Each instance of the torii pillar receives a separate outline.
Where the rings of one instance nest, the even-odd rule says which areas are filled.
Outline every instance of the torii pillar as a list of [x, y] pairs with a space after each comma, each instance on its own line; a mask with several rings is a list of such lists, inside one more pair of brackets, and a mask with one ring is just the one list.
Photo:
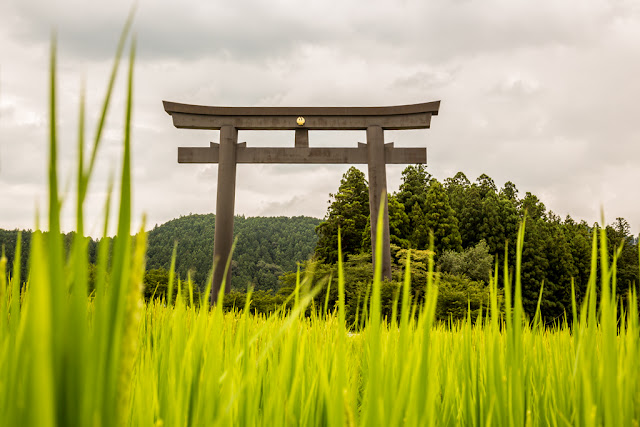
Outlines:
[[[375, 264], [376, 230], [380, 206], [383, 210], [382, 273], [384, 278], [391, 279], [391, 263], [386, 174], [386, 164], [409, 164], [426, 163], [426, 148], [396, 148], [393, 143], [384, 144], [384, 130], [415, 129], [425, 129], [430, 127], [431, 116], [438, 114], [440, 101], [419, 104], [382, 107], [224, 107], [191, 105], [163, 101], [165, 110], [173, 119], [174, 126], [178, 128], [220, 130], [220, 144], [210, 143], [210, 147], [178, 147], [178, 163], [218, 163], [218, 178], [214, 248], [214, 270], [211, 294], [211, 304], [215, 303], [219, 292], [225, 282], [230, 283], [231, 272], [224, 273], [230, 261], [233, 239], [236, 169], [237, 163], [368, 164], [371, 228], [372, 256]], [[308, 130], [366, 130], [367, 143], [358, 143], [357, 148], [309, 148]], [[268, 147], [247, 147], [245, 143], [238, 143], [238, 130], [295, 130], [295, 147], [282, 148]], [[230, 286], [225, 286], [225, 292], [229, 291]]]
[[375, 272], [377, 233], [377, 223], [380, 213], [381, 201], [383, 210], [382, 253], [382, 277], [391, 280], [391, 264], [389, 223], [387, 193], [386, 169], [386, 165], [384, 145], [384, 134], [383, 129], [379, 126], [369, 126], [366, 131], [367, 139], [368, 163], [369, 193], [372, 257], [373, 266]]
[[236, 151], [238, 132], [234, 126], [225, 125], [220, 128], [220, 143], [218, 167], [218, 177], [214, 243], [214, 259], [213, 282], [210, 298], [212, 303], [216, 301], [220, 289], [225, 279], [225, 269], [227, 272], [227, 284], [225, 291], [230, 289], [231, 268], [230, 259], [233, 243], [234, 215], [236, 176]]

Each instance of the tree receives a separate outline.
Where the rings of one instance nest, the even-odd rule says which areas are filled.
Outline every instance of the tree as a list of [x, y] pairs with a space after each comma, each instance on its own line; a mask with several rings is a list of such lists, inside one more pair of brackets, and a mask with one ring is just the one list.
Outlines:
[[483, 217], [482, 196], [480, 189], [475, 183], [466, 189], [462, 198], [461, 205], [461, 209], [458, 213], [459, 223], [459, 231], [461, 236], [463, 248], [473, 246], [478, 243], [481, 239], [479, 232], [482, 222]]
[[407, 167], [403, 172], [403, 182], [397, 195], [398, 201], [403, 204], [408, 215], [411, 233], [406, 235], [413, 248], [422, 249], [428, 248], [429, 242], [429, 230], [434, 231], [434, 241], [436, 253], [440, 253], [446, 249], [461, 250], [461, 241], [456, 214], [449, 203], [449, 197], [441, 183], [431, 177], [423, 165]]
[[455, 179], [447, 180], [447, 193], [453, 198], [452, 206], [456, 207], [456, 216], [459, 221], [459, 228], [463, 247], [472, 247], [484, 239], [488, 245], [491, 254], [503, 257], [506, 241], [514, 243], [519, 218], [517, 200], [517, 190], [511, 182], [507, 182], [499, 194], [493, 180], [485, 174], [480, 175], [474, 184], [470, 184], [462, 173], [458, 173]]
[[[554, 221], [541, 219], [527, 218], [522, 259], [522, 286], [523, 308], [531, 318], [535, 313], [541, 287], [544, 283], [541, 304], [541, 312], [548, 322], [559, 321], [565, 313], [570, 313], [571, 307], [571, 277], [577, 275], [570, 246], [562, 224], [557, 217]], [[549, 218], [554, 219], [554, 215], [550, 213]]]
[[491, 254], [497, 254], [504, 251], [504, 245], [507, 238], [505, 225], [501, 216], [501, 205], [500, 200], [495, 192], [487, 192], [481, 203], [481, 215], [477, 232], [477, 238], [487, 242]]
[[520, 208], [522, 215], [526, 210], [528, 218], [537, 219], [544, 219], [546, 212], [546, 208], [544, 204], [538, 199], [538, 197], [527, 191], [525, 197], [521, 201]]
[[[546, 274], [550, 265], [545, 255], [545, 249], [546, 237], [542, 219], [534, 219], [527, 216], [522, 256], [521, 273], [522, 295], [522, 303], [525, 312], [532, 318], [535, 312], [541, 287], [544, 281], [543, 300], [541, 306], [542, 310], [542, 314], [546, 316], [550, 311], [555, 311], [555, 307], [550, 307], [556, 303], [551, 299], [550, 286], [545, 282]], [[510, 260], [511, 265], [515, 265], [515, 260]], [[511, 286], [514, 286], [515, 281], [511, 279]]]
[[411, 247], [418, 249], [428, 249], [429, 243], [429, 229], [426, 223], [424, 215], [418, 203], [415, 203], [409, 216], [412, 228], [412, 233], [410, 239]]
[[616, 280], [617, 292], [619, 296], [625, 296], [633, 285], [638, 286], [638, 249], [630, 233], [630, 225], [624, 218], [618, 217], [613, 224], [606, 227], [607, 242], [610, 256], [610, 262], [613, 262], [614, 254], [616, 255]]
[[470, 182], [464, 173], [458, 172], [454, 177], [445, 179], [444, 183], [444, 187], [449, 197], [450, 204], [454, 211], [460, 223], [461, 218], [460, 215], [465, 204], [465, 198], [466, 192], [470, 186]]
[[333, 200], [330, 205], [324, 220], [316, 229], [319, 238], [315, 251], [317, 255], [329, 263], [335, 263], [338, 258], [338, 229], [340, 229], [343, 254], [354, 254], [360, 252], [363, 245], [363, 232], [367, 226], [369, 215], [369, 200], [368, 185], [363, 172], [352, 166], [343, 176], [337, 192], [329, 195]]
[[509, 255], [511, 257], [515, 255], [513, 242], [515, 243], [519, 221], [519, 215], [516, 207], [512, 200], [499, 196], [494, 192], [489, 192], [482, 201], [481, 206], [481, 220], [476, 238], [486, 241], [489, 247], [489, 250], [492, 255], [497, 255], [501, 262], [504, 256], [505, 246], [508, 241], [512, 243]]
[[545, 231], [544, 235], [546, 240], [545, 243], [544, 253], [548, 263], [545, 280], [545, 291], [549, 290], [549, 296], [542, 295], [552, 302], [547, 304], [547, 309], [542, 313], [549, 321], [553, 318], [558, 319], [566, 312], [568, 315], [571, 311], [571, 278], [576, 276], [578, 272], [574, 264], [571, 249], [565, 232], [565, 228], [556, 216], [550, 213], [549, 217], [555, 220], [544, 223]]
[[483, 173], [477, 178], [476, 183], [481, 192], [481, 198], [485, 198], [489, 193], [497, 194], [497, 188], [492, 178], [487, 175]]
[[434, 247], [436, 254], [440, 254], [447, 250], [453, 250], [458, 251], [462, 249], [460, 234], [458, 228], [458, 221], [450, 205], [448, 196], [441, 183], [434, 179], [431, 182], [427, 195], [426, 200], [425, 216], [424, 214], [426, 228], [433, 231], [434, 237]]
[[518, 203], [518, 196], [517, 198], [518, 191], [515, 185], [515, 184], [510, 181], [507, 181], [502, 189], [501, 189], [499, 194], [501, 198], [503, 198], [512, 201], [516, 206]]
[[[390, 232], [390, 240], [392, 244], [395, 244], [402, 248], [408, 248], [410, 245], [409, 239], [411, 230], [410, 219], [406, 212], [405, 207], [394, 195], [388, 197], [389, 224]], [[370, 238], [370, 232], [369, 234], [369, 240]], [[370, 249], [370, 243], [368, 247]]]
[[566, 216], [563, 224], [565, 233], [570, 248], [573, 264], [577, 273], [573, 276], [577, 302], [580, 304], [586, 292], [590, 271], [592, 230], [584, 220], [577, 224], [570, 216]]
[[398, 201], [405, 206], [405, 212], [412, 212], [415, 204], [419, 205], [420, 209], [424, 212], [429, 183], [431, 176], [426, 170], [424, 165], [413, 165], [405, 168], [402, 174], [402, 182], [400, 186], [399, 191], [396, 195]]

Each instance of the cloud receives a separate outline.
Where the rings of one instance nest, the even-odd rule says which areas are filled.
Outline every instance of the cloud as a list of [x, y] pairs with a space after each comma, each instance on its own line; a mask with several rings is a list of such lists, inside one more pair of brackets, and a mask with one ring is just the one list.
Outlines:
[[[181, 3], [162, 0], [141, 2], [134, 23], [139, 45], [135, 76], [134, 143], [134, 218], [147, 212], [149, 224], [159, 223], [189, 212], [214, 212], [217, 177], [216, 165], [178, 165], [177, 146], [205, 146], [218, 139], [218, 132], [176, 130], [161, 106], [161, 99], [207, 105], [389, 105], [442, 100], [440, 115], [433, 118], [431, 130], [387, 132], [385, 138], [399, 146], [427, 146], [430, 172], [441, 180], [463, 170], [471, 180], [485, 172], [500, 185], [510, 179], [523, 192], [535, 192], [552, 211], [597, 221], [600, 204], [631, 222], [634, 232], [640, 230], [640, 206], [633, 198], [640, 171], [635, 165], [640, 153], [637, 100], [640, 90], [640, 59], [637, 54], [640, 31], [640, 7], [636, 1], [592, 0], [521, 2], [511, 0], [463, 1], [388, 1], [346, 2], [335, 0], [308, 3], [243, 1], [220, 3], [192, 0]], [[87, 96], [88, 140], [92, 137], [117, 39], [131, 6], [125, 0], [103, 3], [78, 1], [9, 0], [0, 5], [0, 182], [4, 188], [2, 227], [32, 227], [35, 205], [44, 198], [48, 119], [47, 106], [48, 52], [51, 27], [57, 28], [59, 52], [59, 122], [62, 182], [73, 182], [79, 92], [84, 81]], [[329, 192], [335, 192], [347, 165], [242, 165], [238, 167], [236, 213], [250, 215], [325, 215]], [[124, 80], [119, 77], [87, 209], [99, 234], [105, 191], [110, 174], [119, 174], [122, 140]], [[366, 140], [363, 132], [311, 132], [312, 146], [351, 146]], [[240, 140], [254, 146], [293, 146], [293, 133], [240, 132]], [[402, 165], [387, 167], [390, 190], [399, 186]], [[71, 206], [64, 211], [66, 228], [74, 227]]]
[[[625, 3], [600, 1], [558, 2], [550, 0], [530, 3], [505, 0], [475, 1], [374, 1], [365, 3], [334, 0], [318, 3], [242, 1], [224, 4], [192, 0], [180, 4], [167, 0], [157, 0], [152, 2], [141, 2], [135, 21], [143, 58], [188, 59], [223, 57], [252, 62], [266, 58], [294, 58], [301, 46], [312, 45], [342, 50], [350, 55], [362, 56], [363, 49], [394, 59], [430, 58], [441, 61], [466, 55], [552, 45], [587, 45], [600, 36], [593, 28], [605, 28], [637, 11], [632, 2]], [[48, 40], [51, 28], [57, 28], [62, 42], [82, 58], [109, 58], [116, 38], [130, 9], [130, 2], [122, 0], [105, 3], [89, 3], [78, 0], [65, 0], [53, 3], [41, 0], [11, 0], [6, 7], [14, 18], [10, 20], [14, 35], [28, 42]]]

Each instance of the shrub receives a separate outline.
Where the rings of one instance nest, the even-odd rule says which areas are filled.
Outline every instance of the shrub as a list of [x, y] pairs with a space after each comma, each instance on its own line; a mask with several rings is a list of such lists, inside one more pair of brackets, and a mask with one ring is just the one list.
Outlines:
[[465, 275], [475, 281], [482, 281], [488, 284], [493, 265], [493, 256], [489, 254], [489, 248], [486, 241], [482, 240], [474, 247], [468, 248], [461, 252], [449, 251], [445, 251], [439, 259], [438, 266], [441, 271], [457, 275]]

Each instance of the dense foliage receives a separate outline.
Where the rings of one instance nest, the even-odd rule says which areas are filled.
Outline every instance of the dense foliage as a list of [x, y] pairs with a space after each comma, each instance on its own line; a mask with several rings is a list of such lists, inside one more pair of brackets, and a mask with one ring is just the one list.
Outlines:
[[[6, 230], [0, 228], [0, 245], [7, 259], [8, 265], [12, 265], [14, 261], [15, 257], [16, 246], [19, 233], [21, 239], [20, 258], [25, 261], [20, 264], [20, 275], [24, 278], [28, 278], [28, 262], [31, 245], [33, 230]], [[98, 241], [89, 238], [87, 242], [87, 247], [90, 263], [95, 264], [96, 260]], [[63, 242], [65, 254], [68, 254], [71, 249], [72, 243], [77, 235], [74, 231], [61, 236]]]
[[[310, 306], [305, 310], [308, 316], [336, 307], [339, 303], [339, 274], [344, 278], [345, 312], [345, 319], [350, 330], [357, 331], [363, 327], [370, 301], [372, 289], [372, 266], [370, 254], [347, 255], [341, 270], [336, 264], [328, 264], [316, 261], [304, 262], [302, 266], [309, 287], [314, 286], [314, 294]], [[487, 282], [469, 277], [463, 274], [454, 274], [447, 271], [428, 273], [428, 265], [429, 251], [414, 250], [410, 252], [412, 281], [408, 286], [410, 304], [423, 304], [425, 300], [425, 290], [430, 279], [437, 284], [439, 296], [436, 307], [435, 320], [445, 322], [450, 320], [459, 321], [465, 319], [469, 309], [474, 321], [483, 308], [487, 308], [490, 302]], [[380, 305], [382, 318], [389, 320], [394, 316], [394, 305], [403, 303], [402, 290], [408, 251], [395, 248], [392, 259], [393, 281], [381, 281]], [[288, 297], [295, 292], [299, 278], [297, 273], [288, 273], [282, 279], [283, 284], [277, 293], [256, 291], [251, 295], [250, 308], [255, 313], [269, 314], [284, 304], [292, 310], [296, 301]], [[245, 306], [247, 294], [240, 292], [233, 292], [224, 299], [225, 309], [241, 308]], [[498, 301], [502, 302], [502, 292], [497, 292]], [[398, 320], [399, 313], [396, 309], [395, 315]], [[489, 268], [484, 272], [489, 274]]]
[[[506, 254], [512, 265], [515, 259], [514, 245], [518, 223], [526, 219], [526, 234], [522, 263], [523, 306], [528, 316], [533, 316], [542, 289], [541, 308], [547, 322], [558, 321], [571, 307], [571, 285], [573, 280], [579, 302], [585, 296], [591, 255], [590, 248], [594, 234], [599, 228], [598, 224], [590, 225], [583, 221], [577, 222], [568, 216], [563, 220], [551, 211], [534, 195], [528, 192], [520, 199], [516, 185], [509, 181], [499, 189], [490, 177], [483, 174], [472, 184], [461, 171], [441, 183], [430, 175], [423, 165], [407, 166], [402, 175], [402, 184], [397, 192], [389, 195], [390, 234], [392, 243], [403, 249], [427, 250], [430, 232], [434, 237], [435, 260], [443, 271], [487, 283], [490, 267], [496, 262], [501, 266]], [[362, 207], [367, 185], [363, 173], [352, 167], [344, 176], [323, 221], [317, 229], [319, 236], [316, 253], [321, 262], [335, 264], [338, 227], [349, 235], [349, 244], [344, 246], [344, 253], [361, 261], [371, 259], [366, 257], [356, 258], [352, 255], [370, 253], [369, 220], [362, 220], [369, 205]], [[618, 269], [617, 294], [624, 299], [631, 285], [639, 283], [638, 266], [638, 242], [630, 233], [629, 223], [622, 218], [616, 218], [615, 222], [605, 227], [608, 244], [608, 255], [616, 259]], [[360, 221], [349, 221], [344, 219], [355, 211]]]

